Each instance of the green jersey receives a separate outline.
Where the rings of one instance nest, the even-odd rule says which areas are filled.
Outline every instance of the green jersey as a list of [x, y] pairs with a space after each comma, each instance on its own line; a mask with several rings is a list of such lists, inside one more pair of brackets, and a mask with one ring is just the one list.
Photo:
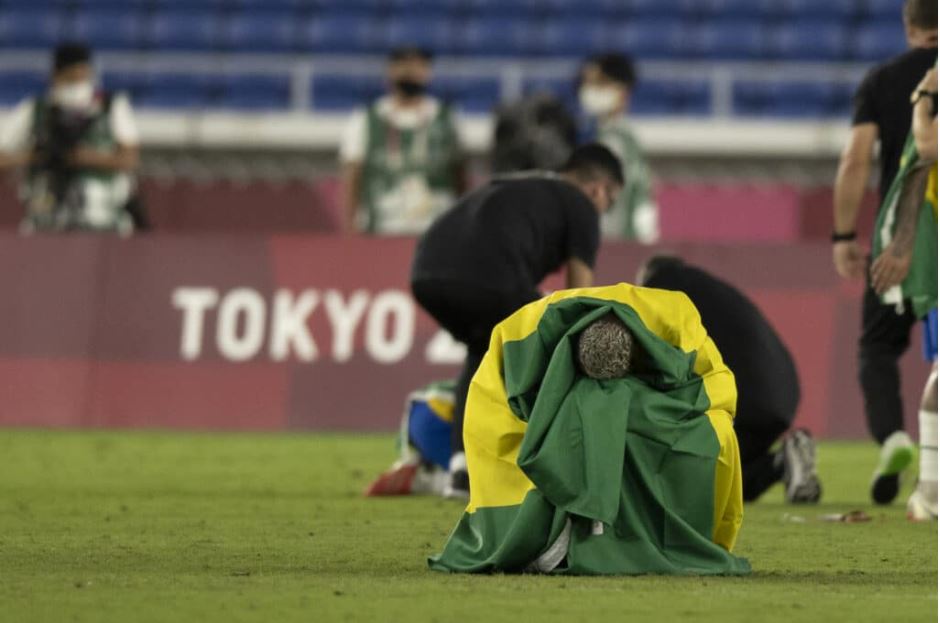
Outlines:
[[621, 160], [625, 182], [625, 187], [603, 222], [604, 233], [609, 236], [620, 237], [651, 243], [659, 238], [658, 209], [651, 194], [651, 173], [642, 150], [625, 117], [619, 117], [613, 120], [602, 122], [598, 128], [597, 140], [611, 149]]
[[362, 178], [362, 198], [365, 221], [365, 230], [371, 233], [421, 233], [435, 217], [451, 206], [455, 199], [456, 175], [460, 155], [457, 135], [450, 108], [431, 99], [416, 116], [413, 123], [395, 123], [390, 98], [381, 98], [366, 111], [366, 134]]

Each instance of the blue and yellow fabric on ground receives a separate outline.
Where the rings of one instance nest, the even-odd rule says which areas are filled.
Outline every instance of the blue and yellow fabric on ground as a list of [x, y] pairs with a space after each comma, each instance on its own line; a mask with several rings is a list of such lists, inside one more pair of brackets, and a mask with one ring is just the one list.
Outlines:
[[[687, 574], [741, 574], [751, 571], [747, 561], [731, 554], [743, 515], [740, 459], [732, 423], [736, 399], [735, 379], [702, 326], [698, 313], [685, 294], [620, 284], [608, 287], [561, 291], [525, 306], [494, 328], [489, 350], [472, 381], [465, 414], [464, 436], [471, 487], [470, 503], [440, 555], [430, 558], [431, 569], [456, 572], [524, 571], [551, 549], [565, 546], [553, 573], [596, 574], [680, 573]], [[611, 312], [629, 327], [641, 352], [630, 377], [601, 381], [579, 374], [573, 350], [577, 336], [588, 324]]]

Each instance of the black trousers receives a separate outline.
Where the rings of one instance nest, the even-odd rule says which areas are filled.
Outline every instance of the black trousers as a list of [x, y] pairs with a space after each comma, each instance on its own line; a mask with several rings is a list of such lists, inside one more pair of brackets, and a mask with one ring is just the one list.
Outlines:
[[494, 326], [524, 305], [539, 298], [539, 293], [535, 289], [527, 290], [507, 291], [443, 279], [425, 279], [411, 283], [413, 295], [423, 309], [457, 340], [467, 346], [467, 356], [457, 381], [455, 392], [455, 408], [452, 432], [452, 448], [454, 452], [463, 451], [463, 425], [465, 405], [470, 383], [488, 348], [490, 336]]
[[770, 449], [777, 440], [789, 427], [795, 414], [791, 413], [781, 413], [767, 410], [767, 404], [753, 405], [740, 403], [735, 419], [735, 430], [738, 441], [742, 465], [743, 499], [748, 502], [756, 500], [769, 488], [783, 478], [783, 462]]
[[903, 429], [903, 406], [900, 389], [901, 385], [898, 361], [910, 345], [911, 330], [916, 320], [907, 301], [903, 313], [899, 314], [894, 306], [882, 303], [869, 284], [866, 288], [862, 308], [862, 333], [859, 341], [858, 358], [858, 377], [863, 392], [865, 413], [869, 429], [873, 437], [881, 443], [894, 432]]

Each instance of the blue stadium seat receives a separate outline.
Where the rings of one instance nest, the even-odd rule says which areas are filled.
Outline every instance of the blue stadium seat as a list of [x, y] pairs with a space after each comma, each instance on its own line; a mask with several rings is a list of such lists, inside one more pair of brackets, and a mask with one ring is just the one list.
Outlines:
[[573, 2], [566, 0], [560, 0], [554, 8], [556, 14], [577, 18], [600, 18], [617, 19], [622, 18], [629, 14], [630, 8], [629, 2], [622, 0], [581, 0], [577, 2]]
[[858, 27], [850, 43], [850, 55], [853, 60], [871, 62], [884, 60], [901, 53], [906, 49], [906, 40], [901, 22], [899, 20], [895, 23], [868, 22]]
[[759, 1], [753, 0], [698, 0], [697, 5], [700, 15], [705, 16], [712, 16], [718, 18], [756, 18], [764, 16], [764, 10]]
[[314, 109], [321, 111], [345, 111], [358, 107], [367, 105], [383, 93], [384, 89], [382, 79], [358, 76], [336, 75], [319, 75], [314, 76], [311, 87], [311, 98]]
[[765, 56], [767, 36], [764, 23], [758, 19], [731, 18], [707, 22], [692, 30], [688, 42], [688, 51], [690, 55], [701, 58], [710, 59], [758, 60]]
[[900, 0], [860, 0], [861, 9], [862, 15], [874, 19], [879, 19], [883, 21], [892, 21], [895, 23], [901, 23], [903, 2]]
[[568, 19], [554, 18], [548, 22], [539, 34], [539, 43], [537, 47], [543, 54], [555, 56], [569, 56], [580, 57], [609, 49], [607, 38], [607, 22], [602, 19], [579, 19], [572, 17]]
[[694, 13], [696, 4], [695, 0], [628, 0], [629, 10], [630, 14], [641, 18], [654, 16], [674, 18]]
[[223, 49], [244, 52], [289, 52], [296, 49], [298, 27], [296, 15], [290, 12], [246, 11], [232, 16], [223, 23], [221, 41]]
[[328, 13], [315, 15], [302, 24], [298, 35], [300, 48], [305, 51], [325, 53], [365, 53], [381, 51], [381, 24], [376, 23], [376, 19], [368, 14], [343, 12], [334, 14]]
[[860, 8], [858, 0], [763, 0], [762, 7], [766, 13], [772, 13], [782, 17], [795, 19], [812, 17], [833, 18], [848, 20], [857, 16]]
[[219, 12], [208, 10], [167, 10], [156, 11], [151, 21], [147, 39], [148, 45], [159, 50], [180, 50], [203, 51], [212, 50], [217, 47], [220, 33], [221, 17]]
[[500, 84], [497, 78], [484, 78], [449, 76], [437, 76], [431, 84], [431, 91], [443, 100], [457, 107], [461, 112], [472, 113], [489, 113], [500, 101]]
[[290, 78], [286, 75], [238, 75], [223, 77], [217, 105], [223, 108], [250, 110], [284, 110], [290, 107]]
[[473, 16], [482, 18], [487, 17], [493, 18], [507, 16], [518, 18], [524, 17], [535, 19], [543, 15], [548, 7], [540, 7], [537, 0], [466, 0], [461, 3], [461, 7]]
[[829, 116], [832, 110], [833, 91], [832, 86], [826, 83], [745, 82], [734, 84], [733, 93], [733, 105], [736, 113], [745, 116], [766, 116], [792, 118], [819, 118]]
[[404, 45], [416, 45], [436, 53], [449, 53], [455, 49], [455, 25], [448, 17], [437, 15], [426, 16], [422, 15], [394, 14], [389, 16], [380, 31], [379, 38], [380, 44], [385, 50]]
[[710, 113], [710, 97], [708, 84], [703, 81], [685, 81], [675, 82], [652, 80], [645, 80], [638, 83], [631, 102], [631, 114], [642, 116], [662, 116], [666, 115], [683, 116], [703, 116]]
[[0, 48], [17, 48], [40, 49], [49, 48], [60, 41], [62, 34], [62, 26], [63, 20], [60, 11], [53, 9], [25, 9], [1, 7], [0, 12]]
[[640, 58], [657, 59], [669, 59], [681, 57], [686, 51], [689, 44], [690, 34], [689, 29], [681, 19], [658, 19], [629, 20], [618, 25], [614, 25], [608, 33], [607, 41], [612, 48], [628, 52]]
[[29, 97], [37, 96], [45, 91], [47, 79], [45, 75], [35, 72], [13, 71], [0, 73], [0, 106], [12, 106]]
[[537, 50], [537, 34], [538, 25], [531, 20], [519, 18], [498, 18], [490, 17], [469, 20], [464, 26], [458, 36], [459, 41], [458, 50], [463, 54], [486, 56], [526, 56], [535, 54]]
[[857, 86], [855, 83], [847, 82], [843, 83], [833, 84], [832, 89], [830, 107], [828, 111], [828, 116], [842, 118], [850, 118], [852, 106], [855, 91]]
[[769, 38], [771, 54], [775, 59], [786, 60], [810, 60], [833, 61], [843, 60], [846, 54], [848, 38], [842, 21], [822, 21], [810, 19], [783, 23], [774, 28]]
[[218, 78], [204, 75], [174, 74], [154, 74], [149, 78], [146, 88], [137, 96], [136, 105], [145, 108], [158, 108], [177, 109], [200, 108], [206, 107], [215, 99], [218, 88]]
[[94, 10], [87, 9], [77, 13], [65, 29], [67, 38], [71, 40], [84, 41], [96, 50], [130, 50], [144, 47], [144, 16], [142, 11], [131, 9], [101, 9]]
[[145, 99], [150, 87], [151, 76], [140, 72], [106, 72], [102, 77], [102, 84], [105, 89], [113, 93], [120, 92], [127, 94], [135, 106], [140, 100]]

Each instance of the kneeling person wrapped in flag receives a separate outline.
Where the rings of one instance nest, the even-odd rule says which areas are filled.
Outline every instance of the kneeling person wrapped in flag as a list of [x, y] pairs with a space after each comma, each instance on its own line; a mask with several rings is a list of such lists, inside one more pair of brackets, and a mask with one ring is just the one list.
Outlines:
[[732, 423], [736, 400], [735, 379], [702, 326], [697, 310], [684, 293], [621, 285], [560, 291], [523, 307], [493, 329], [489, 349], [471, 383], [466, 408], [464, 434], [470, 482], [470, 502], [441, 554], [429, 559], [431, 569], [455, 572], [544, 572], [578, 574], [741, 574], [750, 572], [748, 561], [731, 555], [743, 513], [740, 459]]

